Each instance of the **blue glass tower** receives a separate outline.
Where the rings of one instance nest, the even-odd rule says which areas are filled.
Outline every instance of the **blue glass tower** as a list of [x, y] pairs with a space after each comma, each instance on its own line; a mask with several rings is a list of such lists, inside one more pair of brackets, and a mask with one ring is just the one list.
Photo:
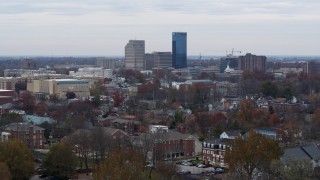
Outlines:
[[187, 33], [185, 32], [173, 32], [172, 35], [172, 67], [176, 69], [182, 68], [186, 68], [187, 66]]

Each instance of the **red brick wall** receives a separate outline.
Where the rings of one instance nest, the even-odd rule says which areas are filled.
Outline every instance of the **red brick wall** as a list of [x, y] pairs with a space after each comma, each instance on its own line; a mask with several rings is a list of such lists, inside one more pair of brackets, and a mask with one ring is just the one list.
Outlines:
[[15, 96], [15, 92], [13, 90], [3, 91], [0, 90], [0, 96], [9, 96], [14, 97]]

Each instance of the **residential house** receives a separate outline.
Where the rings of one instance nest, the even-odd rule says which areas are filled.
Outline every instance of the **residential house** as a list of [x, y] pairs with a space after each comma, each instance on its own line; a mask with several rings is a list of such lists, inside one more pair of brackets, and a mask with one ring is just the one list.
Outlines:
[[141, 122], [136, 120], [137, 119], [133, 116], [132, 116], [126, 115], [128, 116], [119, 117], [113, 120], [112, 121], [112, 127], [114, 128], [123, 130], [123, 131], [128, 133], [137, 132], [139, 129]]
[[207, 164], [211, 164], [217, 166], [227, 166], [227, 165], [224, 159], [226, 149], [230, 147], [228, 144], [231, 140], [233, 140], [237, 137], [241, 137], [241, 130], [233, 130], [231, 131], [226, 131], [222, 133], [221, 132], [220, 138], [215, 139], [211, 140], [205, 140], [202, 145], [202, 149], [203, 159]]
[[262, 127], [263, 128], [258, 128], [254, 129], [254, 131], [265, 136], [270, 138], [274, 140], [282, 141], [283, 137], [282, 139], [282, 134], [280, 129], [273, 127], [272, 128]]
[[319, 167], [320, 165], [320, 151], [318, 147], [314, 144], [312, 144], [308, 145], [299, 147], [292, 148], [288, 148], [284, 150], [284, 153], [280, 159], [285, 163], [286, 163], [291, 160], [307, 160], [312, 162], [314, 167]]
[[231, 131], [227, 131], [223, 132], [220, 136], [221, 139], [234, 139], [239, 136], [241, 136], [241, 130], [233, 130]]
[[8, 139], [17, 139], [21, 140], [30, 148], [43, 148], [45, 140], [44, 135], [44, 129], [40, 127], [36, 126], [32, 124], [26, 123], [11, 123], [11, 124], [4, 126], [4, 131], [8, 133], [10, 133], [10, 135]]

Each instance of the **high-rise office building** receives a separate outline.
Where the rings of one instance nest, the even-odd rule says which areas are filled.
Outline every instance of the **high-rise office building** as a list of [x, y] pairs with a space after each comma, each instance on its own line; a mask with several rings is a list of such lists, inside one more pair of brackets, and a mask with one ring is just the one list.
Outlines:
[[152, 53], [146, 53], [145, 56], [145, 60], [146, 70], [152, 70], [154, 68], [171, 68], [172, 66], [172, 53], [170, 52], [154, 52]]
[[259, 56], [253, 55], [250, 53], [248, 53], [244, 56], [239, 56], [238, 67], [239, 70], [249, 70], [253, 72], [254, 71], [258, 71], [265, 72], [266, 68], [267, 59], [266, 56]]
[[144, 57], [145, 61], [145, 70], [152, 70], [154, 67], [154, 54], [152, 53], [146, 53]]
[[182, 68], [186, 68], [187, 66], [187, 33], [185, 32], [173, 32], [172, 35], [172, 67], [177, 69]]
[[144, 70], [145, 68], [144, 58], [145, 54], [145, 41], [143, 40], [130, 40], [125, 47], [125, 63], [126, 69], [140, 70]]
[[167, 68], [172, 67], [172, 56], [171, 52], [156, 52], [152, 53], [154, 54], [154, 67], [157, 68]]

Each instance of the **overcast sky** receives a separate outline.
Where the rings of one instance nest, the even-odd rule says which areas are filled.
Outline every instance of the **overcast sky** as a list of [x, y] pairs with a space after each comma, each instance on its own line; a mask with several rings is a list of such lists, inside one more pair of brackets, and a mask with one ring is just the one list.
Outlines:
[[99, 56], [124, 55], [124, 45], [131, 39], [146, 40], [146, 52], [159, 51], [171, 51], [171, 34], [175, 31], [188, 32], [188, 55], [224, 55], [226, 51], [232, 49], [241, 50], [243, 54], [247, 52], [262, 55], [320, 55], [320, 0], [0, 0], [0, 55], [20, 55], [79, 56], [85, 55]]

